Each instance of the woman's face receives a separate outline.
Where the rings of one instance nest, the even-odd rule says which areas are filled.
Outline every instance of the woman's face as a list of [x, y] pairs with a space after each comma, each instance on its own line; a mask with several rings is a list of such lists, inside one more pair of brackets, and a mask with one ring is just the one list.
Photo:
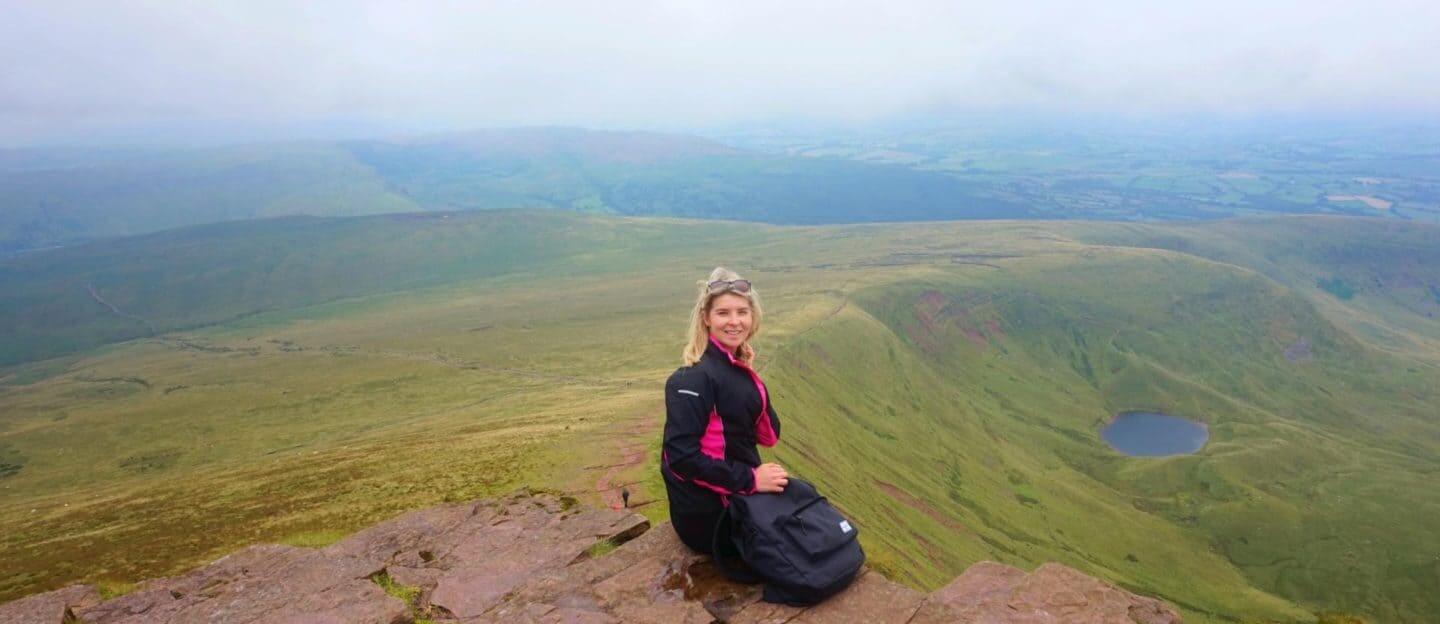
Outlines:
[[733, 353], [750, 335], [753, 321], [751, 305], [745, 297], [731, 293], [724, 293], [712, 299], [705, 321], [709, 334]]

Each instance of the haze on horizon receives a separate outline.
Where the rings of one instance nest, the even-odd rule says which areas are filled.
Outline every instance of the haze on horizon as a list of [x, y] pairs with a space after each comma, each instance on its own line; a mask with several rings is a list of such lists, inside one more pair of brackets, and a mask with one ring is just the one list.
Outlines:
[[7, 4], [0, 20], [0, 147], [253, 133], [273, 136], [532, 125], [683, 129], [773, 119], [865, 121], [902, 116], [1021, 111], [1045, 114], [1365, 116], [1422, 118], [1440, 109], [1440, 4], [1416, 0], [1371, 2], [1231, 1], [1174, 3], [1050, 1], [1009, 4], [934, 1], [829, 3], [579, 2], [307, 2], [114, 3], [64, 1]]

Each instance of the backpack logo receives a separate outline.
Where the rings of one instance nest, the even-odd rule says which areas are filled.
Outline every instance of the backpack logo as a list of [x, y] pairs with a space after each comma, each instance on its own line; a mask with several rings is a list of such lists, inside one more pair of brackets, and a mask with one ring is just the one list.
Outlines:
[[848, 521], [842, 520], [839, 525], [843, 533], [848, 533], [853, 530], [851, 526]]

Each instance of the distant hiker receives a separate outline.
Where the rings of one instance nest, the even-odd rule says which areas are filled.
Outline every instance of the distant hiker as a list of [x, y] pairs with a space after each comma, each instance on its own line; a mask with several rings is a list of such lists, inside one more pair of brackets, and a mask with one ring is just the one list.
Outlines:
[[621, 491], [622, 505], [623, 507], [628, 509], [628, 503], [630, 496], [630, 492], [627, 487], [622, 487]]
[[781, 426], [765, 386], [753, 368], [755, 351], [749, 342], [760, 329], [761, 309], [758, 294], [749, 281], [724, 268], [716, 268], [707, 280], [699, 283], [698, 298], [692, 312], [683, 357], [685, 365], [672, 373], [665, 386], [666, 421], [664, 429], [661, 469], [669, 500], [671, 523], [683, 542], [697, 552], [710, 553], [714, 528], [729, 495], [784, 491], [789, 475], [778, 463], [761, 463], [756, 443], [768, 447], [777, 443]]

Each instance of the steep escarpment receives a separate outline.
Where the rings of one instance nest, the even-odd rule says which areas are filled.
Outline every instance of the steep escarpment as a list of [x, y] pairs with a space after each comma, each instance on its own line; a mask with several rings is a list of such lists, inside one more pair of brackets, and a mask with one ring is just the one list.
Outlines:
[[[921, 275], [855, 291], [845, 309], [785, 345], [768, 369], [778, 404], [805, 415], [786, 423], [789, 443], [776, 450], [783, 464], [815, 479], [853, 515], [871, 523], [875, 564], [920, 587], [937, 587], [975, 560], [989, 558], [1024, 567], [1055, 559], [1147, 594], [1163, 596], [1197, 618], [1306, 620], [1305, 609], [1359, 612], [1387, 621], [1423, 621], [1434, 610], [1433, 561], [1401, 544], [1434, 543], [1429, 519], [1437, 502], [1423, 482], [1434, 466], [1433, 372], [1372, 348], [1341, 329], [1296, 291], [1251, 270], [1170, 251], [1097, 249], [1064, 256], [998, 260], [996, 270]], [[1126, 457], [1105, 445], [1098, 432], [1115, 414], [1136, 408], [1165, 411], [1208, 424], [1211, 442], [1195, 454], [1158, 459]], [[1371, 590], [1348, 583], [1353, 578], [1377, 579]]]
[[769, 623], [844, 622], [1040, 624], [1086, 622], [1180, 623], [1179, 615], [1165, 603], [1129, 593], [1058, 564], [1046, 564], [1032, 573], [990, 562], [977, 564], [950, 584], [926, 596], [866, 570], [846, 592], [812, 609], [759, 602], [759, 587], [734, 584], [720, 577], [707, 558], [688, 551], [665, 525], [652, 529], [644, 518], [628, 511], [578, 508], [571, 500], [521, 491], [506, 498], [442, 506], [405, 514], [321, 549], [268, 545], [253, 546], [176, 577], [148, 581], [130, 594], [103, 601], [92, 586], [74, 586], [0, 605], [0, 623], [52, 624], [120, 624], [210, 622], [404, 623], [409, 622], [695, 622]]

